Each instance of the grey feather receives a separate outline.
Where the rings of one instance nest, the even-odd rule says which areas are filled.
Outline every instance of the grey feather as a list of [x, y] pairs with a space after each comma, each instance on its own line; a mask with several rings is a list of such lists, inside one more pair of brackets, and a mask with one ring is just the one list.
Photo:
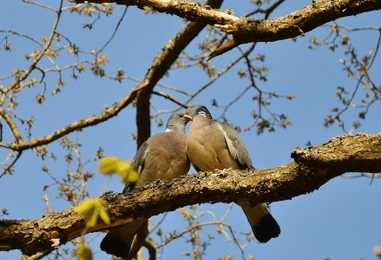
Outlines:
[[254, 168], [253, 164], [246, 147], [242, 140], [232, 126], [224, 122], [218, 122], [223, 130], [228, 148], [232, 157], [238, 161], [242, 166], [242, 169], [254, 169]]

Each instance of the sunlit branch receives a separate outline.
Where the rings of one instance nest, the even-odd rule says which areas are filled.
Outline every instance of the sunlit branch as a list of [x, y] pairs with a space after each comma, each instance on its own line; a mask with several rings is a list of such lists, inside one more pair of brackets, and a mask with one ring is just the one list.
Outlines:
[[[146, 218], [192, 204], [221, 202], [228, 203], [240, 200], [246, 200], [253, 204], [287, 200], [297, 196], [315, 191], [330, 180], [347, 172], [381, 173], [381, 136], [373, 134], [358, 134], [337, 136], [325, 143], [308, 149], [296, 147], [291, 155], [295, 162], [273, 168], [247, 171], [228, 169], [211, 172], [202, 172], [177, 178], [171, 181], [156, 181], [126, 194], [105, 193], [100, 198], [111, 220], [110, 226], [101, 221], [91, 228], [87, 227], [82, 217], [71, 208], [34, 220], [0, 220], [0, 229], [3, 235], [0, 239], [0, 250], [20, 249], [26, 254], [31, 255], [52, 248], [52, 238], [60, 244], [65, 243], [81, 235], [85, 231], [89, 233], [123, 225], [137, 218]], [[55, 221], [58, 217], [61, 221]]]
[[[137, 92], [145, 86], [138, 86], [132, 90], [124, 97], [117, 103], [112, 106], [107, 108], [101, 113], [95, 116], [81, 119], [53, 132], [50, 134], [43, 137], [33, 139], [27, 142], [24, 142], [20, 144], [10, 144], [8, 147], [14, 150], [20, 151], [28, 149], [47, 144], [56, 140], [64, 136], [69, 133], [89, 126], [93, 126], [105, 121], [110, 118], [116, 116], [120, 111], [131, 103], [135, 99]], [[1, 116], [1, 109], [0, 114]]]
[[[23, 139], [19, 129], [18, 128], [16, 124], [9, 114], [2, 108], [0, 106], [0, 116], [5, 120], [9, 127], [13, 135], [14, 135], [15, 141], [17, 144], [21, 144], [23, 143]], [[2, 147], [9, 147], [11, 146], [5, 145]]]

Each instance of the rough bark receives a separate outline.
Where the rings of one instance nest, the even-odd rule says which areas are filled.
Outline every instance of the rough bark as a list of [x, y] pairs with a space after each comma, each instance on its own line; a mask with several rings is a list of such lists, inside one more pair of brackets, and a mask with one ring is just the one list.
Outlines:
[[[157, 0], [143, 0], [139, 1], [125, 0], [91, 0], [88, 2], [99, 3], [114, 2], [118, 4], [129, 5], [136, 5], [140, 7], [147, 6], [157, 11], [175, 15], [193, 21], [201, 22], [215, 26], [221, 30], [234, 36], [216, 50], [210, 54], [210, 58], [222, 54], [241, 44], [251, 42], [265, 42], [276, 41], [291, 38], [302, 35], [328, 22], [344, 17], [377, 10], [381, 10], [381, 1], [375, 0], [327, 0], [311, 1], [311, 4], [302, 9], [281, 17], [273, 19], [255, 19], [244, 17], [237, 17], [227, 12], [222, 11], [206, 6], [201, 6], [199, 3], [181, 0], [173, 0], [169, 1]], [[79, 3], [83, 3], [85, 0], [75, 0]]]
[[171, 211], [187, 205], [202, 203], [233, 202], [239, 200], [248, 200], [253, 204], [287, 200], [302, 194], [313, 192], [333, 178], [347, 172], [381, 173], [381, 134], [358, 134], [356, 135], [344, 135], [336, 137], [325, 143], [309, 149], [297, 148], [291, 153], [295, 161], [283, 166], [252, 171], [241, 171], [229, 169], [220, 171], [208, 172], [202, 172], [176, 179], [170, 182], [162, 181], [156, 181], [127, 194], [106, 193], [100, 197], [111, 219], [111, 225], [107, 225], [100, 221], [94, 228], [87, 228], [83, 219], [72, 208], [33, 220], [0, 220], [0, 251], [19, 249], [25, 254], [32, 255], [44, 251], [49, 251], [83, 234], [102, 230], [129, 222], [133, 218], [148, 217], [165, 212]]

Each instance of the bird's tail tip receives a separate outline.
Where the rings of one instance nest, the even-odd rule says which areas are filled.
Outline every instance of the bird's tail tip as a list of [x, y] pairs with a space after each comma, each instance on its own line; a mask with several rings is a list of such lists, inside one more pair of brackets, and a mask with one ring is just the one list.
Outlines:
[[281, 231], [280, 227], [277, 222], [271, 214], [268, 214], [262, 218], [261, 221], [254, 226], [252, 226], [252, 229], [257, 240], [261, 243], [265, 243], [269, 241], [270, 239], [278, 237], [280, 235]]

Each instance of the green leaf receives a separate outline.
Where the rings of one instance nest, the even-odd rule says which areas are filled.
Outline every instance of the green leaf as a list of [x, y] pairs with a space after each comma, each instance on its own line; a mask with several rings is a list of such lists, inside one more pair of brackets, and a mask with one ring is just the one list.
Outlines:
[[78, 260], [91, 260], [93, 259], [92, 255], [92, 251], [91, 250], [86, 243], [81, 243], [80, 248], [79, 246]]
[[139, 178], [139, 176], [137, 172], [130, 166], [128, 162], [125, 162], [117, 158], [109, 157], [105, 157], [100, 160], [99, 170], [105, 174], [109, 174], [118, 173], [122, 178], [124, 182], [136, 182]]
[[111, 223], [110, 222], [110, 219], [108, 214], [106, 210], [104, 209], [103, 204], [102, 206], [99, 210], [99, 217], [107, 224]]
[[103, 157], [101, 160], [99, 165], [99, 169], [102, 173], [107, 174], [112, 174], [116, 172], [116, 170], [117, 166], [120, 161], [119, 159], [111, 157]]
[[139, 175], [138, 174], [128, 163], [122, 162], [121, 162], [117, 171], [117, 173], [119, 173], [123, 179], [123, 180], [125, 183], [130, 182], [135, 182], [139, 179]]
[[98, 199], [90, 199], [83, 202], [77, 206], [74, 210], [78, 213], [80, 213], [87, 223], [86, 223], [88, 227], [92, 227], [96, 225], [98, 219], [98, 215], [106, 224], [110, 224], [110, 220], [107, 212], [103, 206], [101, 201]]

